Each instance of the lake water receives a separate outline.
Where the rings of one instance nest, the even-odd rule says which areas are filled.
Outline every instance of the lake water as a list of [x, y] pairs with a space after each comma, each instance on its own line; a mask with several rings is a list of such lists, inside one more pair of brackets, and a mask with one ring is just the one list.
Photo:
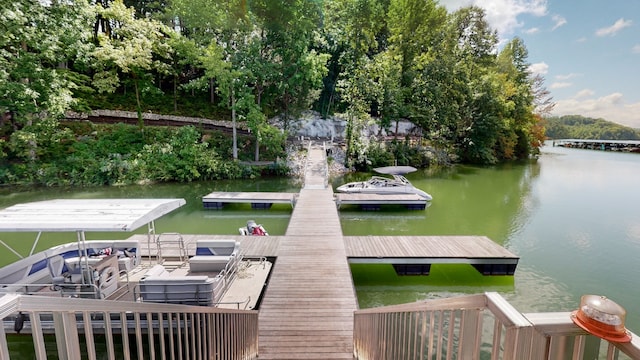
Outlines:
[[[498, 291], [521, 312], [571, 311], [577, 308], [582, 294], [605, 295], [627, 309], [627, 328], [640, 334], [640, 161], [640, 154], [616, 153], [546, 146], [538, 160], [492, 167], [457, 166], [445, 169], [418, 171], [407, 176], [416, 186], [430, 193], [434, 198], [430, 207], [423, 211], [390, 208], [372, 212], [347, 207], [339, 210], [344, 235], [485, 235], [521, 257], [515, 276], [482, 277], [469, 265], [433, 265], [429, 277], [397, 277], [389, 265], [352, 265], [360, 307], [368, 307], [488, 291]], [[188, 201], [186, 206], [156, 222], [156, 231], [202, 234], [236, 234], [249, 218], [263, 224], [271, 235], [284, 235], [292, 209], [287, 205], [275, 205], [269, 210], [252, 210], [248, 204], [229, 205], [222, 210], [204, 210], [200, 198], [213, 191], [299, 191], [300, 184], [286, 179], [261, 179], [252, 181], [220, 181], [204, 183], [74, 189], [0, 190], [0, 208], [22, 202], [55, 198], [182, 197]], [[15, 245], [26, 254], [36, 234], [0, 234], [0, 239]], [[74, 234], [45, 234], [40, 241], [40, 250], [53, 243], [75, 241]], [[371, 174], [350, 174], [332, 181], [334, 186], [357, 179], [366, 178]], [[3, 249], [0, 253], [0, 266], [14, 260], [13, 255]], [[89, 234], [88, 239], [114, 238], [113, 234]], [[130, 233], [121, 233], [118, 238], [127, 238]]]
[[432, 275], [426, 278], [401, 279], [405, 284], [393, 285], [394, 277], [380, 269], [379, 276], [385, 278], [385, 283], [379, 284], [364, 272], [353, 272], [362, 278], [357, 283], [361, 307], [486, 291], [498, 291], [522, 312], [554, 311], [569, 311], [577, 308], [582, 294], [603, 294], [628, 309], [627, 327], [636, 332], [640, 331], [640, 239], [640, 156], [636, 154], [604, 152], [553, 147], [544, 147], [542, 156], [536, 161], [520, 164], [486, 168], [459, 166], [448, 171], [431, 174], [412, 174], [409, 178], [417, 186], [433, 195], [433, 203], [425, 212], [386, 214], [341, 211], [344, 233], [350, 235], [365, 235], [374, 232], [381, 235], [405, 234], [410, 235], [486, 235], [521, 257], [516, 273], [510, 284], [506, 279], [484, 278], [462, 265], [432, 266]]

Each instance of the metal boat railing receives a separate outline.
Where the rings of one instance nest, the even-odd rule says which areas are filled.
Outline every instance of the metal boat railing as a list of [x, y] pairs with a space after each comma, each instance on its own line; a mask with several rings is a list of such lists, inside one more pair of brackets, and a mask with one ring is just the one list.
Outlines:
[[[45, 283], [14, 283], [10, 284], [0, 284], [0, 297], [6, 294], [15, 293], [25, 295], [31, 295], [47, 297], [74, 297], [100, 299], [104, 298], [100, 291], [100, 288], [94, 284], [89, 284], [71, 283], [67, 284]], [[47, 289], [47, 291], [42, 291], [43, 287]]]
[[361, 359], [503, 359], [524, 360], [535, 359], [640, 359], [640, 338], [632, 334], [632, 341], [628, 343], [609, 342], [588, 334], [573, 323], [569, 313], [546, 313], [522, 314], [497, 293], [482, 294], [361, 310], [354, 312], [354, 359]]
[[[239, 310], [210, 307], [113, 301], [71, 298], [55, 301], [39, 296], [8, 294], [0, 298], [0, 320], [15, 321], [14, 329], [33, 338], [33, 359], [47, 359], [47, 354], [56, 353], [59, 359], [94, 359], [99, 358], [178, 359], [256, 359], [258, 352], [258, 311]], [[11, 354], [4, 323], [0, 328], [0, 359], [9, 359]], [[56, 349], [47, 348], [44, 334], [51, 334], [55, 337]]]
[[[222, 304], [221, 300], [223, 296], [227, 291], [237, 276], [239, 269], [244, 262], [244, 256], [240, 253], [236, 258], [225, 265], [224, 269], [219, 272], [221, 279], [217, 284], [213, 290], [212, 304], [215, 305]], [[131, 287], [133, 292], [133, 298], [137, 301], [143, 301], [141, 295], [140, 284]], [[185, 290], [193, 284], [184, 284]], [[174, 284], [174, 286], [179, 289], [181, 284]], [[241, 302], [247, 304], [249, 300]], [[238, 310], [240, 307], [240, 303], [238, 303]]]
[[[224, 289], [222, 290], [222, 294], [226, 293], [230, 287], [233, 281], [238, 275], [241, 272], [247, 267], [250, 261], [244, 261], [244, 254], [239, 254], [234, 266], [230, 266], [228, 263], [222, 273], [224, 277]], [[247, 309], [252, 297], [248, 296], [240, 301], [229, 302], [220, 300], [222, 297], [217, 298], [215, 304], [216, 306], [225, 305], [235, 305], [237, 309]], [[266, 257], [261, 257], [259, 260], [260, 263], [266, 261]]]
[[238, 274], [239, 268], [243, 265], [244, 255], [239, 254], [236, 259], [226, 264], [224, 268], [221, 273], [223, 277], [223, 282], [222, 287], [218, 289], [220, 296], [215, 299], [215, 303], [219, 303], [222, 295], [226, 293], [229, 288]]
[[179, 252], [177, 256], [180, 262], [184, 262], [188, 260], [188, 256], [184, 240], [182, 234], [174, 232], [165, 232], [157, 235], [156, 242], [156, 252], [157, 263], [162, 264], [164, 261], [166, 256], [163, 256], [162, 251], [171, 250]]
[[[0, 296], [11, 293], [49, 297], [69, 297], [99, 299], [105, 299], [105, 287], [117, 278], [122, 279], [111, 293], [116, 295], [108, 297], [111, 301], [122, 298], [132, 291], [133, 287], [129, 279], [129, 273], [125, 270], [121, 270], [117, 273], [107, 273], [107, 277], [98, 281], [94, 279], [89, 279], [87, 283], [73, 282], [20, 283], [0, 284]], [[88, 269], [87, 273], [92, 273], [92, 268]]]

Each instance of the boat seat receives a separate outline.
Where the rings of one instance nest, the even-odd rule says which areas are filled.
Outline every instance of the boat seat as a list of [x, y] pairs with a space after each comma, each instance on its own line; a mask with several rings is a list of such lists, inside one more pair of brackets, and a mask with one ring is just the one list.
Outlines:
[[222, 271], [229, 263], [234, 264], [238, 256], [240, 243], [234, 240], [219, 240], [205, 239], [196, 241], [196, 255], [190, 258], [189, 257], [190, 272], [213, 272]]
[[239, 251], [240, 242], [233, 240], [222, 240], [206, 239], [196, 240], [196, 255], [229, 256], [235, 254]]
[[158, 275], [153, 275], [141, 279], [138, 285], [142, 302], [168, 303], [176, 304], [212, 306], [224, 287], [224, 278], [220, 275], [215, 277], [201, 276], [166, 276], [163, 272]]
[[[140, 244], [138, 240], [90, 240], [85, 243], [87, 247], [87, 253], [89, 256], [89, 265], [93, 265], [98, 262], [107, 255], [113, 254], [118, 256], [118, 270], [121, 271], [125, 270], [128, 271], [141, 263]], [[52, 248], [49, 252], [53, 255], [59, 255], [63, 257], [67, 266], [71, 269], [79, 264], [81, 259], [78, 253], [78, 243], [67, 243]]]
[[[135, 263], [135, 259], [131, 257], [118, 257], [117, 259], [118, 267], [119, 272], [123, 270], [129, 271], [133, 268]], [[74, 271], [73, 269], [79, 268], [85, 262], [85, 258], [75, 257], [65, 258], [65, 263], [70, 271]], [[89, 257], [86, 259], [89, 266], [93, 266], [103, 260], [107, 256], [95, 256], [93, 257]]]

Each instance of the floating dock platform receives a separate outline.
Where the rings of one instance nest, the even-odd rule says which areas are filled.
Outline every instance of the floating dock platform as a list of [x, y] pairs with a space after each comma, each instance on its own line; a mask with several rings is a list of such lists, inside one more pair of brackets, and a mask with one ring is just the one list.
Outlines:
[[[201, 198], [205, 209], [223, 209], [225, 204], [232, 203], [250, 203], [253, 209], [269, 209], [275, 203], [287, 203], [294, 207], [297, 200], [298, 193], [278, 192], [213, 192]], [[391, 205], [399, 205], [411, 210], [423, 210], [427, 208], [430, 203], [420, 196], [413, 194], [355, 194], [335, 193], [334, 200], [338, 209], [343, 205], [359, 205], [362, 210], [379, 210], [382, 206]]]
[[344, 236], [346, 251], [349, 263], [368, 264], [392, 264], [399, 275], [428, 275], [432, 264], [470, 264], [483, 275], [514, 275], [518, 263], [519, 257], [485, 236]]
[[290, 204], [294, 208], [298, 193], [280, 192], [213, 192], [201, 198], [205, 209], [222, 209], [226, 203], [250, 203], [253, 209], [269, 209], [275, 203], [281, 203]]
[[573, 148], [609, 151], [616, 151], [625, 152], [640, 153], [640, 140], [604, 140], [582, 139], [558, 139], [553, 141], [553, 146]]
[[[520, 257], [485, 236], [456, 235], [438, 236], [395, 236], [341, 236], [345, 249], [345, 257], [350, 264], [391, 264], [400, 275], [429, 275], [430, 264], [468, 264], [484, 275], [514, 275]], [[288, 235], [280, 236], [203, 235], [181, 234], [187, 251], [187, 256], [195, 256], [195, 244], [198, 239], [231, 240], [239, 241], [245, 258], [277, 258], [281, 256], [282, 244], [288, 241]], [[147, 248], [143, 245], [141, 255], [147, 257], [156, 257], [156, 246], [151, 247], [151, 253], [147, 252]], [[168, 255], [180, 256], [179, 250], [168, 247], [161, 250]], [[138, 234], [129, 238], [143, 243], [147, 241], [146, 235]], [[315, 238], [315, 235], [306, 235], [307, 240]]]
[[358, 194], [336, 193], [334, 197], [337, 207], [339, 208], [343, 205], [359, 205], [362, 210], [378, 210], [385, 205], [401, 205], [411, 210], [424, 210], [430, 204], [427, 200], [415, 194]]

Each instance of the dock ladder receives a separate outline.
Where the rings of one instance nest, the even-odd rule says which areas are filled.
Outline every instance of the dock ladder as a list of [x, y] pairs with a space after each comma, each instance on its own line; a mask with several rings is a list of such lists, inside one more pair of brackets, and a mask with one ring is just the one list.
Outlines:
[[157, 238], [156, 242], [157, 248], [157, 262], [161, 265], [164, 261], [163, 253], [162, 255], [163, 250], [168, 252], [171, 257], [175, 251], [181, 264], [187, 261], [188, 257], [187, 251], [185, 245], [184, 240], [181, 234], [177, 233], [161, 233]]

